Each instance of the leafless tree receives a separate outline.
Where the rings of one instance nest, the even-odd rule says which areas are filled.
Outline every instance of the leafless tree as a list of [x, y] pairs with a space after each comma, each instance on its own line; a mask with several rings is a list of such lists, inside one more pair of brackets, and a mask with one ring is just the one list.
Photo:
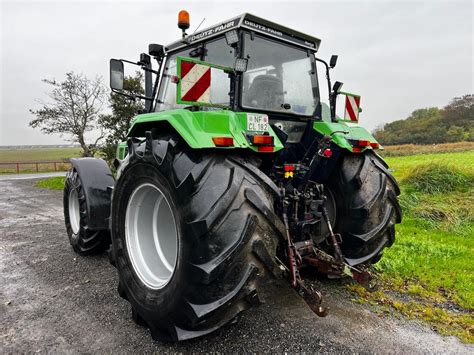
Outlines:
[[[71, 141], [79, 143], [83, 151], [83, 156], [92, 156], [98, 143], [104, 136], [102, 129], [97, 123], [102, 111], [104, 105], [107, 101], [107, 95], [100, 76], [91, 80], [82, 74], [76, 74], [70, 71], [63, 82], [45, 79], [42, 81], [52, 87], [51, 91], [48, 95], [51, 100], [49, 103], [41, 103], [43, 107], [38, 110], [31, 110], [29, 111], [37, 117], [28, 124], [34, 128], [39, 127], [45, 134], [57, 133], [68, 136]], [[85, 133], [98, 129], [100, 130], [100, 135], [93, 144], [86, 144]]]

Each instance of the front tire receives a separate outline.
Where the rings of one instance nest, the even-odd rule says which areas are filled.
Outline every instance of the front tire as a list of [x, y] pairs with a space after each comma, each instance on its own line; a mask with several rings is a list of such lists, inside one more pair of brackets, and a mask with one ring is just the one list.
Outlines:
[[[189, 151], [173, 140], [152, 139], [149, 133], [146, 142], [136, 144], [129, 142], [129, 155], [119, 170], [120, 178], [114, 189], [112, 208], [112, 238], [113, 254], [119, 275], [119, 294], [131, 302], [133, 319], [138, 323], [149, 326], [153, 339], [165, 341], [185, 340], [208, 334], [234, 319], [239, 313], [262, 300], [261, 286], [272, 276], [278, 236], [282, 237], [282, 224], [273, 212], [273, 202], [278, 192], [272, 182], [253, 165], [241, 158], [221, 155], [215, 153], [199, 154]], [[152, 197], [154, 191], [159, 191], [169, 207], [160, 220], [160, 212], [152, 213], [146, 211], [159, 209], [157, 199]], [[141, 258], [139, 253], [133, 252], [133, 227], [130, 223], [143, 229], [134, 236], [140, 239], [139, 244], [148, 245], [140, 251], [142, 256], [148, 252], [148, 257]], [[133, 203], [134, 197], [147, 185], [149, 193], [144, 193], [140, 203]], [[168, 250], [166, 260], [161, 260], [159, 248]], [[153, 272], [144, 277], [146, 268], [153, 268], [156, 282], [153, 282]], [[167, 240], [160, 240], [160, 227], [162, 237], [169, 231]], [[134, 214], [140, 217], [136, 220], [129, 217]], [[138, 265], [141, 259], [146, 265]]]
[[81, 179], [76, 170], [73, 167], [68, 173], [66, 177], [63, 193], [63, 205], [65, 224], [70, 244], [75, 252], [80, 255], [87, 255], [101, 253], [109, 246], [110, 240], [110, 235], [108, 230], [92, 230], [88, 227], [87, 204]]

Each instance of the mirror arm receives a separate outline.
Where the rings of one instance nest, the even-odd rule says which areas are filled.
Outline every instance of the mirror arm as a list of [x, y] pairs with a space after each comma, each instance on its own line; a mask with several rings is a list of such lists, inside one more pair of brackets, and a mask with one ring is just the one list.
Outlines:
[[[152, 100], [156, 97], [157, 93], [160, 76], [159, 74], [161, 71], [164, 60], [163, 57], [159, 62], [157, 58], [154, 58], [157, 60], [158, 64], [158, 70], [154, 85], [153, 91], [152, 94]], [[153, 103], [150, 108], [150, 112], [154, 110]]]
[[137, 99], [149, 100], [153, 100], [153, 98], [152, 97], [148, 97], [140, 95], [134, 95], [128, 94], [119, 90], [115, 89], [112, 89], [112, 93], [113, 92], [120, 95], [136, 100]]
[[319, 58], [315, 57], [315, 60], [319, 62], [323, 63], [326, 69], [326, 75], [328, 86], [330, 109], [331, 120], [334, 122], [336, 121], [335, 109], [335, 105], [336, 95], [332, 92], [332, 88], [330, 76], [330, 68], [327, 62]]
[[133, 62], [128, 60], [122, 59], [120, 59], [120, 61], [128, 63], [134, 65], [139, 66], [145, 71], [147, 71], [153, 73], [157, 75], [160, 73], [146, 66], [142, 63], [138, 62]]

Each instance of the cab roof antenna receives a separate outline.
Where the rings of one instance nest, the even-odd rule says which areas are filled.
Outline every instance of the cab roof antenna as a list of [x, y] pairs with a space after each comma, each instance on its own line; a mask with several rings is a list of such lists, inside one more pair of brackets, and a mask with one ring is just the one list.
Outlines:
[[204, 22], [206, 18], [204, 17], [200, 23], [192, 34], [193, 35], [197, 32], [200, 27]]

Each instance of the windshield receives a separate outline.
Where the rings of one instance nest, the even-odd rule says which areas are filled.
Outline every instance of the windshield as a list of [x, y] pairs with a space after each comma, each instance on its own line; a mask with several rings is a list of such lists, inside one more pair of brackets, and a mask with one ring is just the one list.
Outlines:
[[309, 116], [313, 115], [319, 102], [317, 86], [317, 77], [315, 71], [314, 57], [304, 50], [270, 40], [254, 34], [244, 33], [244, 49], [245, 57], [249, 59], [247, 71], [243, 74], [242, 93], [242, 108], [281, 112]]

